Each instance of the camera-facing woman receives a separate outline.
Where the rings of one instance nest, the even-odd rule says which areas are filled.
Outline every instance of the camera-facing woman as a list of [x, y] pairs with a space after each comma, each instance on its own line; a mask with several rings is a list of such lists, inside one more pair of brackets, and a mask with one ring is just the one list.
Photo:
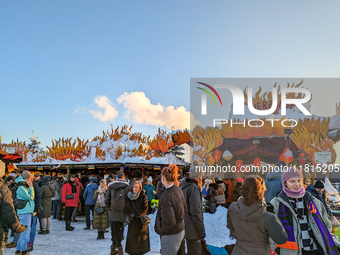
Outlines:
[[338, 241], [331, 235], [331, 224], [328, 218], [327, 212], [322, 203], [308, 192], [306, 192], [303, 183], [303, 175], [297, 168], [290, 168], [286, 171], [283, 171], [282, 176], [282, 191], [270, 201], [274, 208], [276, 214], [286, 230], [288, 234], [288, 241], [283, 244], [273, 244], [272, 249], [281, 255], [295, 255], [299, 254], [306, 255], [321, 255], [338, 254]]
[[131, 182], [129, 190], [127, 194], [126, 210], [129, 217], [129, 222], [125, 252], [132, 255], [144, 254], [150, 251], [149, 228], [149, 224], [143, 224], [141, 218], [147, 214], [148, 208], [148, 201], [147, 197], [143, 191], [141, 182], [136, 180]]

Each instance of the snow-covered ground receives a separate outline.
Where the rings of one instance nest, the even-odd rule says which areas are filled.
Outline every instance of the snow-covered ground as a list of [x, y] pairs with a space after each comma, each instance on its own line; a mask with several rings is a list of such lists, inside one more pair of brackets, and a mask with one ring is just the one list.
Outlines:
[[[49, 235], [36, 235], [34, 246], [34, 250], [29, 254], [34, 255], [75, 254], [80, 255], [91, 254], [106, 255], [110, 254], [111, 237], [111, 233], [105, 233], [105, 240], [96, 240], [97, 234], [97, 230], [82, 230], [85, 226], [85, 217], [77, 217], [79, 222], [70, 224], [75, 227], [74, 231], [65, 231], [65, 222], [52, 219], [52, 223]], [[215, 246], [222, 247], [228, 244], [234, 243], [235, 241], [229, 239], [229, 231], [226, 227], [226, 221], [227, 209], [219, 207], [214, 215], [208, 214], [204, 214], [204, 221], [207, 235], [206, 239], [207, 243]], [[160, 247], [160, 239], [154, 230], [155, 214], [149, 215], [151, 220], [151, 224], [149, 224], [151, 250], [147, 255], [159, 255]], [[16, 249], [14, 248], [9, 249], [5, 248], [5, 254], [14, 254]], [[124, 236], [126, 237], [127, 231], [127, 225], [125, 228]], [[125, 250], [125, 239], [122, 244]], [[12, 237], [10, 237], [9, 242], [12, 242]]]

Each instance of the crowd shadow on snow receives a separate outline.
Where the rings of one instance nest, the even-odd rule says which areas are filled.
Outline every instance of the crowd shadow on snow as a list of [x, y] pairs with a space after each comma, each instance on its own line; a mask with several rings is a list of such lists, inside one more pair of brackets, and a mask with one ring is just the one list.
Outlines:
[[[97, 236], [97, 230], [82, 230], [86, 226], [85, 221], [85, 217], [76, 217], [80, 221], [78, 222], [70, 224], [75, 227], [74, 231], [65, 231], [65, 222], [52, 219], [52, 222], [49, 235], [36, 235], [34, 246], [34, 250], [29, 254], [36, 255], [86, 255], [92, 254], [105, 255], [110, 254], [111, 236], [111, 232], [105, 234], [105, 240], [96, 240]], [[207, 235], [206, 240], [208, 244], [219, 247], [223, 247], [228, 244], [233, 244], [236, 240], [230, 240], [229, 235], [229, 231], [226, 226], [227, 213], [227, 209], [220, 207], [218, 207], [215, 215], [204, 213], [204, 221]], [[151, 251], [146, 254], [151, 255], [160, 254], [160, 239], [159, 235], [155, 233], [154, 228], [155, 217], [157, 212], [154, 214], [150, 215], [151, 222], [149, 225]], [[15, 254], [15, 248], [9, 249], [5, 248], [5, 254]], [[125, 226], [124, 236], [126, 239], [127, 230], [128, 226]], [[125, 250], [125, 240], [123, 240], [122, 244]], [[12, 237], [10, 237], [9, 242], [12, 241]], [[39, 227], [38, 223], [37, 230]]]

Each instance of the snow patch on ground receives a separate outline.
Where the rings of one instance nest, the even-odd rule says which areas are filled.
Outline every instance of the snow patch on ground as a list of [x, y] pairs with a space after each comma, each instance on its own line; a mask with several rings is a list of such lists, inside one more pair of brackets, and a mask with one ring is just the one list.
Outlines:
[[[65, 231], [65, 222], [52, 219], [52, 222], [49, 235], [37, 235], [34, 244], [34, 250], [29, 254], [34, 255], [63, 255], [75, 255], [73, 254], [86, 255], [92, 254], [105, 255], [110, 254], [111, 236], [111, 232], [105, 234], [105, 240], [96, 240], [97, 236], [97, 230], [82, 230], [86, 226], [85, 221], [85, 217], [77, 216], [78, 222], [70, 224], [75, 227], [74, 231]], [[235, 240], [230, 240], [229, 235], [229, 230], [226, 226], [227, 214], [227, 209], [219, 206], [215, 214], [204, 213], [204, 222], [206, 230], [206, 240], [208, 244], [220, 247], [223, 247], [227, 244], [235, 243]], [[160, 239], [159, 235], [155, 233], [154, 228], [156, 213], [149, 215], [151, 222], [149, 225], [150, 241], [151, 250], [147, 255], [160, 255]], [[5, 248], [5, 254], [14, 254], [16, 250], [15, 248], [9, 249]], [[124, 232], [124, 237], [126, 238], [128, 227], [126, 225]], [[125, 239], [122, 243], [124, 250], [125, 248]], [[39, 229], [39, 222], [37, 225], [37, 233]], [[13, 238], [11, 236], [8, 241], [11, 242]]]

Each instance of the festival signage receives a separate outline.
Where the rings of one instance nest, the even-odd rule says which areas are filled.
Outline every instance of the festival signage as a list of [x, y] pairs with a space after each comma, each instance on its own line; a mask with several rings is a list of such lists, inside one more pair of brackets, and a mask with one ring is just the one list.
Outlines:
[[[68, 139], [63, 138], [58, 140], [58, 141], [52, 140], [52, 147], [47, 147], [49, 151], [49, 156], [57, 160], [64, 160], [69, 159], [73, 161], [82, 161], [83, 157], [86, 156], [86, 148], [88, 141], [89, 140], [83, 141], [78, 138], [72, 143], [72, 138]], [[77, 146], [76, 147], [76, 142], [78, 142]]]
[[7, 147], [6, 149], [6, 153], [9, 154], [14, 154], [15, 152], [15, 148], [13, 147]]

